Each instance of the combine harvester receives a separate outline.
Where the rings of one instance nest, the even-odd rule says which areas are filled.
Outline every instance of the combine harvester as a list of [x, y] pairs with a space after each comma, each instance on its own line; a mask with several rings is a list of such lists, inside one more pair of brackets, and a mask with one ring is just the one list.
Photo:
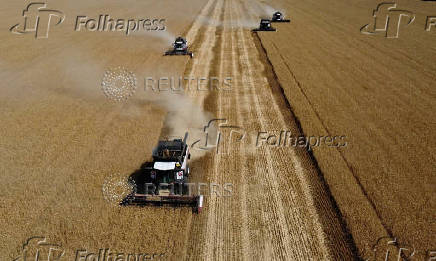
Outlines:
[[259, 28], [254, 29], [252, 30], [253, 32], [264, 31], [276, 31], [276, 29], [271, 26], [271, 23], [288, 23], [291, 21], [288, 19], [284, 19], [284, 15], [280, 12], [278, 11], [274, 13], [271, 20], [267, 19], [261, 19], [260, 23]]
[[271, 21], [268, 19], [261, 19], [260, 25], [259, 28], [254, 29], [252, 30], [253, 32], [264, 31], [276, 31], [276, 29], [271, 26]]
[[141, 181], [144, 181], [144, 187], [140, 193], [135, 192], [127, 196], [120, 204], [124, 206], [129, 205], [137, 205], [141, 206], [150, 205], [161, 206], [165, 205], [174, 206], [184, 206], [193, 207], [194, 212], [199, 213], [203, 206], [203, 195], [190, 195], [189, 186], [187, 186], [189, 175], [189, 170], [188, 161], [190, 157], [189, 149], [186, 143], [188, 134], [186, 133], [184, 139], [174, 139], [170, 141], [165, 140], [159, 141], [157, 146], [153, 151], [153, 162], [146, 162], [141, 168]]
[[165, 52], [165, 56], [168, 55], [189, 55], [192, 59], [193, 57], [193, 53], [188, 50], [188, 47], [186, 39], [182, 37], [178, 37], [175, 40], [174, 44], [173, 42], [173, 49]]
[[288, 19], [284, 19], [284, 15], [280, 12], [278, 11], [274, 13], [271, 21], [273, 23], [277, 23], [281, 22], [284, 23], [286, 22], [287, 23], [291, 21]]

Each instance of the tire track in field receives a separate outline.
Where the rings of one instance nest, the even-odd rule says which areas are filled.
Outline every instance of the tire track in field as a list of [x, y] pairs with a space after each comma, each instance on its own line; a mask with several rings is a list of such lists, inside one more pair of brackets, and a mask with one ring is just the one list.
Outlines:
[[[202, 238], [204, 242], [196, 242], [194, 249], [190, 248], [186, 253], [185, 259], [211, 260], [251, 260], [255, 259], [272, 260], [333, 260], [314, 202], [312, 184], [305, 169], [311, 166], [310, 160], [306, 154], [296, 153], [296, 149], [291, 147], [280, 149], [266, 147], [256, 148], [252, 137], [247, 136], [246, 140], [238, 144], [225, 144], [223, 148], [229, 150], [228, 154], [209, 152], [210, 163], [202, 173], [207, 175], [208, 181], [220, 184], [231, 181], [237, 189], [230, 199], [208, 194], [205, 212], [202, 217], [193, 219], [192, 226], [205, 226], [199, 230], [203, 235], [190, 235], [190, 242], [193, 237]], [[206, 25], [205, 30], [200, 30], [201, 42], [187, 74], [192, 78], [202, 77], [216, 73], [220, 78], [232, 76], [232, 88], [230, 92], [217, 91], [211, 93], [187, 92], [201, 106], [208, 106], [213, 102], [216, 118], [228, 119], [228, 124], [243, 127], [246, 132], [287, 130], [296, 124], [291, 118], [290, 122], [282, 113], [283, 107], [278, 104], [264, 71], [264, 67], [250, 31], [237, 19], [252, 19], [245, 14], [245, 3], [237, 0], [218, 0], [210, 14], [210, 21], [215, 21], [222, 25], [224, 29], [218, 29], [213, 25]], [[328, 200], [321, 199], [322, 203], [329, 204]]]
[[[321, 226], [314, 202], [313, 197], [313, 191], [311, 191], [302, 162], [300, 158], [296, 154], [295, 149], [286, 150], [286, 155], [281, 155], [281, 158], [290, 158], [294, 167], [294, 172], [299, 180], [299, 184], [303, 193], [302, 197], [307, 206], [307, 210], [313, 219], [312, 225], [317, 239], [320, 244], [322, 255], [326, 258], [332, 259], [327, 249], [325, 239], [326, 236]], [[284, 108], [280, 108], [276, 101], [272, 103], [275, 113], [273, 118], [279, 117], [278, 124], [281, 130], [285, 130], [290, 129], [290, 124], [286, 122], [284, 115], [280, 112]], [[259, 94], [263, 94], [264, 99], [275, 101], [272, 91], [267, 92], [254, 92], [259, 98]], [[263, 65], [258, 56], [254, 66], [249, 66], [249, 68], [258, 68]], [[262, 85], [270, 87], [268, 81], [265, 77], [260, 78]], [[250, 12], [243, 12], [239, 15], [246, 14], [250, 17], [247, 19], [253, 20], [257, 18], [253, 15], [248, 15]], [[254, 41], [250, 41], [249, 44], [250, 48], [255, 49]], [[242, 5], [246, 5], [248, 2], [241, 2]], [[251, 36], [246, 38], [253, 40]], [[310, 240], [307, 237], [306, 240]]]

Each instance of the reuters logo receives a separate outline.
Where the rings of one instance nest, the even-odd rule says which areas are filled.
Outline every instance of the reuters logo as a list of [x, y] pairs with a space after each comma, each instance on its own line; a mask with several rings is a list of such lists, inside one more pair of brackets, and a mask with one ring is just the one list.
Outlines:
[[109, 175], [105, 180], [103, 184], [102, 190], [104, 199], [110, 203], [114, 205], [118, 205], [122, 200], [132, 193], [136, 193], [137, 188], [136, 184], [133, 179], [124, 177], [119, 175]]
[[102, 89], [105, 95], [110, 99], [116, 101], [125, 101], [132, 96], [133, 96], [136, 90], [136, 79], [135, 74], [122, 67], [117, 67], [112, 69], [108, 69], [105, 73], [102, 82]]

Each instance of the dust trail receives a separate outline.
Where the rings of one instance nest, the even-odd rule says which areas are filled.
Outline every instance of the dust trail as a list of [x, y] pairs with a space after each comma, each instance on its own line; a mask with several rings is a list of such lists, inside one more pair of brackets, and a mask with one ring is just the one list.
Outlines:
[[[277, 11], [279, 11], [285, 14], [284, 10], [278, 6], [274, 7], [264, 1], [248, 0], [249, 12], [253, 15], [248, 18], [247, 17], [243, 18], [237, 18], [233, 20], [221, 21], [216, 20], [212, 18], [204, 16], [200, 17], [197, 19], [201, 24], [206, 26], [223, 27], [240, 27], [250, 29], [255, 28], [259, 26], [259, 19], [264, 18], [271, 19], [273, 14]], [[254, 18], [257, 17], [258, 19]]]
[[[162, 134], [163, 138], [184, 137], [185, 132], [189, 131], [188, 144], [190, 145], [196, 141], [201, 139], [200, 144], [204, 144], [205, 133], [203, 130], [204, 126], [214, 117], [212, 113], [207, 112], [190, 98], [181, 93], [167, 92], [159, 92], [149, 91], [146, 96], [140, 98], [143, 101], [149, 102], [162, 108], [168, 112], [164, 123], [165, 129]], [[199, 156], [203, 153], [193, 153], [193, 156]]]
[[132, 32], [128, 37], [132, 37], [153, 38], [156, 41], [147, 41], [147, 47], [148, 49], [152, 49], [156, 51], [162, 51], [167, 49], [171, 47], [172, 44], [178, 35], [174, 33], [167, 30], [163, 30], [165, 31], [142, 31]]
[[273, 13], [277, 11], [279, 11], [278, 10], [269, 5], [264, 2], [263, 1], [259, 2], [256, 1], [257, 6], [259, 11], [259, 15], [265, 16], [268, 17], [272, 17]]
[[104, 100], [106, 98], [101, 90], [101, 82], [105, 69], [102, 63], [88, 57], [77, 50], [70, 50], [71, 55], [65, 58], [62, 62], [57, 65], [59, 69], [59, 73], [62, 77], [62, 88], [55, 88], [54, 91], [64, 95], [68, 95], [78, 99], [95, 100]]
[[251, 29], [256, 28], [259, 26], [259, 22], [258, 20], [250, 19], [238, 19], [237, 21], [233, 21], [228, 25], [231, 27], [241, 27]]
[[[116, 111], [123, 116], [141, 119], [149, 113], [153, 113], [151, 107], [155, 106], [164, 109], [167, 113], [165, 121], [165, 132], [170, 136], [184, 137], [185, 131], [189, 131], [189, 144], [204, 137], [203, 128], [214, 116], [206, 111], [183, 93], [165, 92], [146, 91], [142, 88], [144, 81], [143, 75], [159, 75], [155, 68], [151, 71], [147, 68], [140, 68], [148, 73], [132, 70], [132, 66], [126, 65], [126, 69], [133, 72], [136, 76], [136, 93], [124, 102], [115, 102], [105, 96], [101, 88], [102, 79], [105, 71], [111, 68], [104, 59], [98, 61], [79, 49], [69, 48], [69, 54], [60, 63], [56, 56], [47, 58], [44, 62], [50, 64], [38, 72], [29, 70], [24, 74], [17, 70], [11, 78], [12, 69], [6, 71], [7, 67], [0, 63], [1, 68], [5, 69], [0, 74], [6, 76], [6, 72], [10, 74], [8, 79], [14, 81], [14, 88], [10, 87], [10, 93], [18, 97], [26, 95], [32, 97], [37, 93], [43, 92], [48, 94], [53, 93], [86, 102], [102, 104], [107, 103], [111, 104], [109, 108]], [[147, 47], [167, 48], [163, 43], [168, 43], [168, 47], [174, 40], [176, 35], [169, 31], [161, 31], [157, 32], [148, 32], [136, 33], [133, 37], [152, 37], [158, 39], [157, 41], [147, 41]], [[32, 79], [37, 77], [37, 73], [47, 75], [39, 84], [32, 84]], [[23, 90], [25, 86], [33, 90], [32, 94]], [[169, 75], [166, 71], [163, 75]]]
[[[204, 136], [202, 129], [213, 116], [198, 105], [190, 98], [185, 96], [183, 92], [146, 90], [142, 88], [144, 79], [137, 76], [137, 88], [134, 96], [114, 107], [118, 109], [123, 115], [137, 117], [144, 113], [150, 113], [149, 109], [144, 111], [148, 104], [154, 105], [163, 109], [168, 113], [164, 123], [165, 127], [164, 134], [171, 136], [183, 137], [186, 131], [189, 131], [189, 141], [192, 143], [195, 139], [200, 139]], [[64, 73], [65, 79], [68, 83], [68, 86], [74, 86], [74, 88], [63, 88], [62, 91], [65, 94], [86, 99], [103, 101], [109, 99], [103, 95], [100, 87], [101, 77], [103, 74], [103, 67], [95, 61], [82, 59], [69, 58], [64, 61], [67, 69]], [[74, 77], [80, 75], [82, 77]]]
[[150, 31], [138, 33], [146, 36], [149, 37], [157, 38], [159, 40], [163, 43], [170, 45], [175, 40], [176, 36], [175, 34], [167, 30], [163, 30], [165, 31]]
[[[145, 79], [136, 74], [137, 85], [135, 94], [124, 102], [113, 102], [107, 97], [103, 93], [101, 89], [101, 81], [105, 70], [107, 69], [102, 62], [93, 60], [78, 52], [70, 51], [75, 54], [63, 60], [57, 67], [62, 79], [63, 88], [54, 88], [52, 91], [58, 92], [59, 94], [69, 96], [74, 98], [86, 100], [90, 102], [102, 102], [113, 103], [112, 108], [118, 111], [124, 116], [140, 117], [151, 112], [149, 105], [153, 105], [166, 111], [167, 115], [164, 123], [165, 127], [163, 135], [183, 137], [187, 130], [189, 133], [189, 142], [193, 142], [204, 137], [203, 127], [207, 124], [209, 120], [213, 119], [213, 115], [205, 111], [201, 106], [196, 104], [192, 99], [186, 96], [183, 91], [163, 91], [147, 89], [142, 88]], [[167, 39], [172, 39], [172, 35], [168, 32]]]
[[277, 11], [279, 11], [286, 16], [286, 13], [284, 8], [280, 8], [280, 6], [277, 6], [273, 7], [265, 1], [261, 1], [249, 0], [247, 1], [251, 4], [249, 5], [250, 13], [260, 18], [264, 18], [271, 19], [273, 14]]
[[212, 18], [204, 17], [202, 17], [198, 19], [202, 25], [208, 26], [219, 27], [241, 27], [245, 28], [250, 29], [257, 27], [259, 25], [259, 21], [252, 19], [238, 19], [230, 21], [219, 21]]
[[1, 65], [1, 71], [0, 75], [8, 84], [0, 84], [5, 97], [16, 99], [25, 99], [31, 101], [37, 101], [48, 98], [54, 93], [79, 99], [97, 100], [105, 97], [100, 90], [101, 77], [104, 72], [102, 65], [97, 61], [91, 59], [82, 53], [76, 50], [70, 49], [70, 55], [63, 57], [62, 61], [59, 61], [59, 57], [54, 55], [43, 59], [37, 59], [32, 65], [21, 68], [12, 66], [5, 67]]

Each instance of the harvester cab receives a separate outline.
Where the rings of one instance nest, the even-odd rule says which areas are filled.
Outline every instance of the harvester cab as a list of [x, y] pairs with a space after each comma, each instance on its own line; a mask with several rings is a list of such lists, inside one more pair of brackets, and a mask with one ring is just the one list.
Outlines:
[[169, 182], [182, 183], [186, 181], [189, 174], [189, 170], [188, 161], [190, 158], [189, 148], [186, 143], [187, 133], [186, 134], [185, 139], [174, 139], [170, 141], [162, 140], [164, 141], [159, 141], [157, 146], [153, 151], [153, 169], [151, 173], [156, 177], [154, 178], [162, 182], [169, 183]]
[[272, 27], [271, 26], [271, 21], [268, 19], [261, 19], [260, 25], [259, 28], [254, 29], [252, 30], [253, 32], [262, 31], [276, 31], [276, 29]]
[[184, 139], [163, 140], [159, 141], [152, 153], [153, 161], [145, 163], [142, 168], [142, 181], [145, 183], [141, 190], [131, 194], [122, 201], [120, 205], [151, 205], [192, 206], [196, 212], [200, 212], [203, 205], [203, 195], [196, 196], [191, 194], [190, 188], [188, 184], [190, 172], [188, 162], [190, 158], [190, 153], [189, 148], [186, 142], [188, 133], [186, 133]]
[[174, 42], [173, 45], [173, 49], [166, 52], [165, 51], [165, 55], [188, 55], [192, 58], [193, 57], [193, 53], [188, 50], [188, 45], [186, 39], [182, 37], [177, 37]]
[[273, 14], [271, 22], [290, 22], [290, 20], [288, 19], [284, 19], [284, 15], [280, 12], [278, 11]]

